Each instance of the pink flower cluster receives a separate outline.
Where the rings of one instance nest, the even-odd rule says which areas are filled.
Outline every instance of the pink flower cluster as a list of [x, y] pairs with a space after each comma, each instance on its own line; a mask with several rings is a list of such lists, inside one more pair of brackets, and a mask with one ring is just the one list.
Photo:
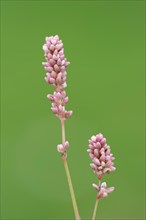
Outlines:
[[100, 185], [92, 184], [93, 188], [94, 188], [98, 191], [98, 195], [97, 198], [99, 199], [105, 197], [107, 197], [109, 193], [113, 192], [114, 191], [114, 187], [111, 187], [107, 188], [107, 186], [106, 182], [104, 182]]
[[114, 187], [111, 187], [107, 188], [107, 186], [105, 182], [104, 182], [100, 184], [101, 179], [104, 174], [109, 173], [113, 171], [115, 171], [116, 168], [115, 167], [113, 161], [115, 159], [110, 151], [110, 147], [111, 146], [107, 145], [106, 140], [101, 133], [100, 133], [96, 135], [91, 137], [91, 138], [89, 141], [89, 149], [86, 151], [89, 153], [89, 157], [92, 159], [92, 163], [90, 165], [94, 172], [95, 173], [97, 174], [99, 182], [99, 185], [94, 184], [92, 185], [98, 192], [97, 198], [99, 199], [103, 197], [105, 197], [110, 193], [114, 191]]
[[66, 72], [66, 68], [69, 64], [69, 63], [65, 57], [64, 54], [63, 44], [58, 35], [54, 35], [56, 36], [46, 37], [46, 42], [43, 46], [43, 49], [45, 54], [46, 62], [43, 62], [44, 67], [47, 73], [45, 79], [47, 83], [52, 84], [53, 84], [56, 90], [59, 91], [64, 88], [66, 87], [66, 77], [67, 73]]
[[106, 144], [106, 140], [101, 133], [100, 133], [95, 136], [92, 136], [90, 140], [89, 141], [89, 149], [86, 151], [89, 152], [89, 155], [92, 160], [92, 162], [90, 165], [93, 170], [97, 175], [99, 180], [101, 180], [103, 174], [110, 173], [110, 172], [115, 170], [116, 168], [114, 167], [113, 160], [115, 159], [111, 153], [110, 150], [110, 146]]
[[65, 91], [61, 91], [59, 92], [54, 92], [54, 94], [49, 94], [47, 95], [48, 99], [52, 102], [52, 108], [51, 108], [53, 113], [63, 119], [69, 118], [72, 115], [72, 111], [66, 111], [65, 109], [65, 105], [66, 105], [68, 101], [68, 96], [67, 98], [66, 93]]
[[61, 154], [65, 154], [67, 149], [68, 149], [69, 145], [69, 142], [67, 141], [66, 140], [64, 144], [61, 144], [57, 145], [57, 148], [58, 152], [63, 153]]
[[66, 105], [68, 101], [68, 97], [66, 96], [66, 92], [62, 90], [66, 87], [66, 77], [67, 73], [66, 72], [66, 68], [69, 63], [65, 57], [64, 54], [63, 44], [58, 35], [54, 35], [56, 36], [46, 37], [46, 42], [43, 46], [43, 49], [45, 54], [46, 62], [43, 62], [44, 67], [47, 73], [45, 78], [46, 82], [53, 85], [56, 91], [52, 94], [48, 94], [47, 96], [50, 101], [51, 99], [52, 105], [52, 112], [59, 117], [59, 118], [64, 120], [68, 118], [72, 115], [72, 111], [68, 111], [65, 109], [65, 105]]

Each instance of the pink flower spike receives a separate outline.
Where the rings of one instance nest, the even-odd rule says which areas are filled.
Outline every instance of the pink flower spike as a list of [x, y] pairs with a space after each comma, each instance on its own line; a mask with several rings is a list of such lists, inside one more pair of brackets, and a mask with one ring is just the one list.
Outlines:
[[100, 132], [99, 134], [92, 136], [90, 140], [89, 141], [89, 157], [90, 157], [97, 168], [97, 173], [98, 179], [102, 180], [101, 179], [103, 175], [104, 174], [109, 173], [115, 170], [115, 167], [113, 163], [114, 158], [112, 154], [110, 152], [110, 145], [109, 147], [106, 143], [106, 140]]
[[[45, 41], [46, 41], [44, 45], [43, 46], [44, 53], [46, 60], [46, 62], [43, 62], [43, 65], [46, 71], [50, 73], [51, 73], [51, 78], [50, 76], [46, 78], [45, 79], [47, 83], [52, 84], [53, 84], [56, 90], [59, 91], [65, 88], [66, 86], [66, 68], [69, 63], [65, 57], [64, 53], [63, 44], [61, 40], [59, 39], [58, 35], [54, 35], [56, 36], [46, 37]], [[67, 100], [66, 101], [67, 103]]]
[[66, 103], [67, 105], [68, 97], [67, 98], [66, 93], [65, 91], [61, 91], [59, 92], [55, 92], [52, 94], [48, 94], [47, 97], [52, 103], [52, 108], [51, 108], [54, 114], [55, 113], [59, 118], [63, 118], [66, 119], [70, 117], [71, 117], [72, 113], [72, 111], [66, 111], [65, 108]]

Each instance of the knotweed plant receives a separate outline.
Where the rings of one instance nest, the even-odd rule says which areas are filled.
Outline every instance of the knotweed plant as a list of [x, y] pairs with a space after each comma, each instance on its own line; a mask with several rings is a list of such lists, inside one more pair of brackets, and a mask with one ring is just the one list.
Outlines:
[[52, 84], [53, 85], [55, 90], [53, 94], [48, 94], [47, 97], [52, 103], [51, 111], [58, 117], [61, 123], [62, 135], [62, 143], [57, 145], [57, 150], [61, 155], [63, 160], [66, 173], [70, 191], [73, 207], [76, 219], [79, 220], [80, 218], [77, 205], [73, 187], [67, 161], [67, 150], [69, 146], [69, 142], [67, 140], [66, 142], [65, 131], [65, 120], [72, 116], [73, 111], [67, 111], [65, 107], [68, 102], [68, 98], [65, 91], [66, 85], [67, 87], [66, 78], [67, 74], [66, 69], [69, 64], [69, 63], [66, 58], [65, 58], [63, 45], [62, 40], [60, 40], [58, 35], [54, 35], [56, 36], [46, 37], [45, 42], [43, 46], [44, 53], [46, 61], [43, 64], [46, 71], [46, 74], [45, 79], [48, 84]]
[[[51, 111], [58, 117], [61, 123], [62, 137], [62, 143], [57, 145], [57, 150], [61, 155], [63, 161], [66, 174], [70, 191], [74, 212], [76, 220], [80, 220], [80, 217], [73, 187], [70, 173], [67, 161], [67, 150], [69, 147], [69, 143], [66, 139], [65, 134], [65, 121], [72, 116], [73, 113], [72, 110], [66, 110], [66, 105], [69, 99], [66, 93], [65, 89], [67, 85], [66, 80], [67, 76], [66, 67], [70, 64], [64, 54], [64, 50], [62, 40], [60, 40], [58, 35], [46, 37], [43, 47], [45, 58], [45, 62], [42, 63], [46, 72], [45, 80], [48, 84], [52, 84], [55, 90], [53, 94], [48, 94], [47, 97], [52, 103]], [[96, 210], [100, 199], [108, 196], [108, 194], [114, 191], [114, 187], [107, 187], [106, 182], [101, 183], [102, 177], [103, 175], [111, 172], [115, 170], [113, 162], [114, 158], [110, 151], [110, 146], [108, 146], [105, 139], [102, 134], [97, 134], [96, 136], [92, 136], [89, 142], [89, 149], [87, 150], [92, 161], [90, 165], [93, 171], [97, 176], [98, 180], [98, 184], [91, 184], [97, 191], [96, 201], [94, 210], [92, 220], [94, 220], [96, 216]]]
[[111, 146], [107, 145], [106, 140], [101, 133], [91, 137], [91, 139], [89, 139], [89, 148], [87, 151], [89, 154], [90, 159], [91, 157], [92, 162], [90, 165], [90, 166], [95, 174], [97, 175], [98, 181], [98, 185], [94, 183], [92, 185], [97, 191], [96, 201], [94, 210], [92, 220], [94, 220], [96, 215], [96, 212], [99, 200], [100, 199], [108, 196], [108, 194], [114, 191], [114, 187], [107, 187], [107, 186], [106, 182], [101, 183], [102, 178], [104, 174], [108, 174], [116, 169], [113, 162], [114, 158], [112, 153], [111, 152], [110, 147]]

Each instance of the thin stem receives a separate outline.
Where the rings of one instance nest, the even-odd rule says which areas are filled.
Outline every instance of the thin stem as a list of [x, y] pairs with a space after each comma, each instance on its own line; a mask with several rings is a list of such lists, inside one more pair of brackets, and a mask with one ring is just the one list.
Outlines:
[[96, 201], [93, 214], [92, 219], [93, 220], [95, 220], [97, 208], [98, 207], [99, 199], [96, 198]]
[[62, 134], [62, 144], [66, 143], [65, 142], [65, 122], [62, 118], [61, 122]]
[[[67, 162], [67, 160], [66, 155], [62, 155], [62, 158], [64, 162], [64, 165], [67, 178], [70, 192], [73, 206], [75, 217], [76, 220], [80, 220], [80, 218], [77, 205], [75, 196], [73, 187], [71, 178], [68, 165]], [[65, 127], [64, 120], [61, 120], [62, 136], [62, 144], [66, 143], [65, 142]]]
[[67, 162], [66, 158], [64, 161], [64, 165], [66, 173], [69, 186], [71, 196], [73, 207], [76, 220], [80, 220], [80, 218], [77, 205], [76, 202], [75, 196], [72, 183], [70, 174]]
[[100, 187], [101, 183], [101, 179], [98, 180], [98, 184]]
[[[95, 220], [96, 214], [97, 209], [99, 201], [98, 195], [97, 194], [95, 205], [93, 214], [92, 219], [93, 220]], [[101, 181], [102, 180], [98, 179], [98, 184], [100, 188]]]

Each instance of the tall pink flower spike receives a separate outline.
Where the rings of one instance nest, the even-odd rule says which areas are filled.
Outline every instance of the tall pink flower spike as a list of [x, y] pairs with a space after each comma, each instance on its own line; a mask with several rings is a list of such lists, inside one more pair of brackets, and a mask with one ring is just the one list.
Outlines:
[[69, 64], [69, 63], [65, 57], [64, 53], [63, 44], [61, 40], [59, 39], [58, 35], [54, 35], [56, 36], [46, 37], [46, 42], [43, 46], [44, 54], [45, 54], [46, 62], [43, 62], [44, 67], [47, 73], [45, 78], [46, 82], [53, 85], [56, 91], [53, 95], [49, 95], [47, 96], [52, 102], [52, 112], [61, 118], [65, 119], [71, 116], [73, 111], [69, 111], [69, 112], [65, 110], [65, 105], [66, 105], [68, 101], [68, 97], [66, 95], [65, 91], [62, 90], [67, 86], [66, 81], [66, 74], [67, 76], [66, 68]]
[[101, 133], [91, 137], [91, 139], [89, 139], [89, 148], [87, 151], [89, 154], [90, 159], [91, 157], [92, 162], [90, 165], [90, 166], [95, 174], [97, 175], [98, 179], [98, 185], [94, 183], [92, 184], [93, 188], [94, 188], [97, 190], [98, 194], [97, 194], [95, 207], [93, 215], [92, 220], [94, 220], [96, 215], [96, 211], [99, 199], [103, 198], [108, 196], [108, 194], [114, 191], [114, 187], [111, 187], [107, 188], [107, 186], [106, 182], [101, 183], [101, 180], [104, 174], [108, 174], [112, 172], [116, 169], [114, 165], [113, 161], [115, 158], [111, 152], [110, 147], [111, 146], [107, 145], [106, 140]]
[[[65, 106], [68, 102], [68, 96], [67, 98], [66, 93], [64, 90], [67, 85], [66, 82], [66, 77], [67, 75], [66, 68], [69, 64], [69, 63], [65, 57], [64, 53], [63, 44], [58, 35], [54, 35], [56, 36], [46, 37], [46, 41], [44, 45], [43, 46], [44, 53], [46, 61], [42, 63], [47, 73], [45, 79], [48, 84], [53, 84], [55, 91], [53, 94], [48, 94], [47, 97], [52, 103], [52, 105], [51, 109], [54, 114], [60, 118], [60, 120], [65, 120], [71, 116], [73, 112], [71, 110], [69, 111], [65, 110]], [[67, 148], [64, 143], [63, 145], [62, 143], [62, 150], [59, 149], [61, 148], [57, 146], [57, 151], [66, 156], [66, 151], [69, 146], [69, 143]]]
[[76, 220], [80, 220], [80, 217], [78, 209], [74, 191], [71, 178], [67, 161], [67, 150], [69, 147], [69, 143], [70, 142], [66, 141], [65, 134], [65, 120], [71, 117], [73, 112], [71, 110], [67, 111], [65, 107], [68, 102], [68, 98], [65, 91], [63, 90], [67, 87], [66, 80], [67, 75], [66, 68], [69, 64], [69, 63], [65, 57], [64, 53], [63, 44], [58, 35], [54, 35], [56, 36], [46, 37], [46, 41], [44, 45], [43, 46], [44, 53], [46, 61], [42, 63], [46, 72], [46, 75], [45, 80], [48, 84], [52, 84], [53, 85], [55, 90], [53, 94], [48, 94], [47, 97], [52, 103], [51, 111], [59, 118], [61, 122], [62, 136], [62, 143], [57, 145], [57, 151], [61, 154], [63, 161], [66, 174], [70, 191], [73, 206], [75, 217]]

